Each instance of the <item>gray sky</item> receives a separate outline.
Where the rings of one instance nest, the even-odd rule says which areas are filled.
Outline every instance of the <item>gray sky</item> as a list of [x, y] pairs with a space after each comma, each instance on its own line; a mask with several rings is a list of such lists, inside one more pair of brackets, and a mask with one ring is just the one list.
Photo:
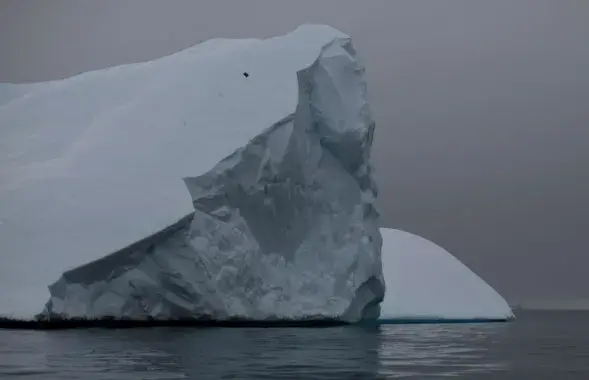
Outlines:
[[374, 159], [381, 192], [380, 208], [384, 225], [417, 233], [447, 248], [513, 302], [535, 300], [550, 302], [582, 297], [589, 300], [588, 250], [589, 208], [589, 0], [473, 0], [435, 1], [407, 0], [335, 1], [331, 0], [163, 1], [1, 0], [0, 5], [0, 81], [18, 82], [56, 79], [92, 69], [157, 58], [213, 37], [266, 37], [290, 31], [302, 23], [326, 23], [350, 34], [366, 65], [371, 98], [377, 123]]

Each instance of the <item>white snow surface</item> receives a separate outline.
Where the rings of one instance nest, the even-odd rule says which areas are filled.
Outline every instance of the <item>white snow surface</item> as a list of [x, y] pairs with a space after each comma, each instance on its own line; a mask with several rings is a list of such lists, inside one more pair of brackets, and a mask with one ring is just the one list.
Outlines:
[[368, 106], [362, 68], [346, 35], [325, 25], [305, 25], [284, 36], [268, 39], [213, 39], [162, 59], [100, 70], [57, 81], [25, 85], [0, 84], [0, 316], [28, 319], [44, 310], [65, 317], [93, 317], [110, 316], [167, 318], [193, 316], [269, 318], [273, 317], [342, 316], [347, 319], [376, 318], [384, 289], [380, 252], [381, 240], [372, 204], [376, 195], [369, 159], [374, 124]]
[[382, 261], [387, 287], [385, 298], [381, 306], [381, 319], [421, 319], [428, 320], [449, 319], [466, 320], [479, 319], [484, 320], [495, 319], [500, 320], [513, 318], [513, 313], [506, 301], [488, 284], [451, 254], [431, 241], [405, 231], [385, 228], [380, 228], [383, 241], [382, 252]]

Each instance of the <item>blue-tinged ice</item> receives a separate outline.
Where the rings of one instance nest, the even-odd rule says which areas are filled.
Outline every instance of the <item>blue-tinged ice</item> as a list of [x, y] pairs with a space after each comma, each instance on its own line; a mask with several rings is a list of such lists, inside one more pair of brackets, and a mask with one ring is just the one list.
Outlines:
[[305, 25], [284, 36], [268, 39], [215, 39], [158, 60], [95, 71], [58, 81], [23, 86], [3, 84], [0, 110], [0, 315], [27, 320], [42, 312], [44, 316], [100, 318], [163, 319], [208, 317], [213, 319], [340, 318], [349, 322], [377, 318], [385, 290], [380, 256], [381, 240], [374, 203], [376, 193], [370, 162], [374, 124], [368, 104], [363, 70], [348, 36], [327, 26]]

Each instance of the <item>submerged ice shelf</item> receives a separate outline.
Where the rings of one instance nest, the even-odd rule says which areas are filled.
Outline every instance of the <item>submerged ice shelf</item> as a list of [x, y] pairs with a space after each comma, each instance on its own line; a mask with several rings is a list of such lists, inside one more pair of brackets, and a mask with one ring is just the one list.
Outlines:
[[25, 86], [4, 85], [0, 116], [0, 249], [4, 258], [0, 271], [0, 315], [29, 319], [42, 312], [42, 318], [97, 318], [108, 317], [138, 319], [210, 318], [214, 319], [339, 318], [349, 322], [377, 318], [385, 289], [380, 256], [381, 240], [374, 203], [376, 192], [370, 161], [374, 124], [367, 100], [363, 70], [348, 36], [327, 26], [305, 25], [284, 36], [263, 40], [211, 40], [159, 60], [96, 71], [58, 81]]

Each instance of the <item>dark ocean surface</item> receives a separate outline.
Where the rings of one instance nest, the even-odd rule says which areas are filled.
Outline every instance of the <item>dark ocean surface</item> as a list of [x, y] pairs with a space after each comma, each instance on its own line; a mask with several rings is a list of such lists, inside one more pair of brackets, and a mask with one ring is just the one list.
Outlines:
[[472, 379], [589, 379], [589, 312], [526, 312], [518, 312], [517, 321], [504, 323], [382, 325], [378, 327], [343, 326], [326, 328], [182, 328], [86, 329], [44, 331], [0, 330], [0, 379], [41, 379], [45, 380], [78, 379], [88, 380], [107, 379], [341, 379], [386, 379], [405, 378], [414, 379], [447, 378]]

